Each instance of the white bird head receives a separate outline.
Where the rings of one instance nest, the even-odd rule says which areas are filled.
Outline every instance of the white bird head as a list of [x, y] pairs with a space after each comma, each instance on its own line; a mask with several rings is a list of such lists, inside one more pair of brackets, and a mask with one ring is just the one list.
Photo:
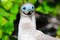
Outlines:
[[24, 15], [33, 15], [34, 13], [34, 5], [30, 3], [28, 3], [21, 6], [21, 14]]

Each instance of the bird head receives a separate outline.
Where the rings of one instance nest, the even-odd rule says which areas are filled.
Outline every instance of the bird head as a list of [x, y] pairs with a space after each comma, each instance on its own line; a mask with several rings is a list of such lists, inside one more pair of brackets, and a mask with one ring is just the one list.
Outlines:
[[29, 3], [22, 5], [21, 8], [21, 14], [24, 15], [33, 15], [34, 13], [34, 5]]

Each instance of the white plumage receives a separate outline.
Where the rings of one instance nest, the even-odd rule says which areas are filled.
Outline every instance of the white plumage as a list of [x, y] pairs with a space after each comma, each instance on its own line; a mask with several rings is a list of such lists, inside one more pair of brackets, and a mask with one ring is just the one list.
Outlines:
[[21, 15], [20, 19], [18, 31], [18, 40], [58, 40], [55, 38], [51, 37], [47, 35], [46, 35], [40, 31], [36, 30], [36, 25], [35, 20], [34, 9], [31, 7], [35, 7], [31, 4], [29, 3], [22, 5], [21, 10], [20, 9], [21, 13], [20, 17]]

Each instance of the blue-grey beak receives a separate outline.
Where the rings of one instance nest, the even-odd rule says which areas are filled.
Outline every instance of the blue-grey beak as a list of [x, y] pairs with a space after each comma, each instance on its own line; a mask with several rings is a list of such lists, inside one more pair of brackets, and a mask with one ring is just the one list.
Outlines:
[[29, 11], [27, 15], [31, 15], [33, 11]]
[[[31, 9], [26, 15], [31, 15], [33, 12]], [[24, 14], [25, 14], [25, 13], [24, 12]]]

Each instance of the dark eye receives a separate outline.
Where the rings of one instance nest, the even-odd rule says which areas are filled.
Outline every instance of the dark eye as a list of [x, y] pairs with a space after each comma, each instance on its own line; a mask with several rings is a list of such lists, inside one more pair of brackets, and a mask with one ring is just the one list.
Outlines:
[[24, 10], [27, 8], [23, 7]]
[[32, 9], [34, 8], [33, 6]]

